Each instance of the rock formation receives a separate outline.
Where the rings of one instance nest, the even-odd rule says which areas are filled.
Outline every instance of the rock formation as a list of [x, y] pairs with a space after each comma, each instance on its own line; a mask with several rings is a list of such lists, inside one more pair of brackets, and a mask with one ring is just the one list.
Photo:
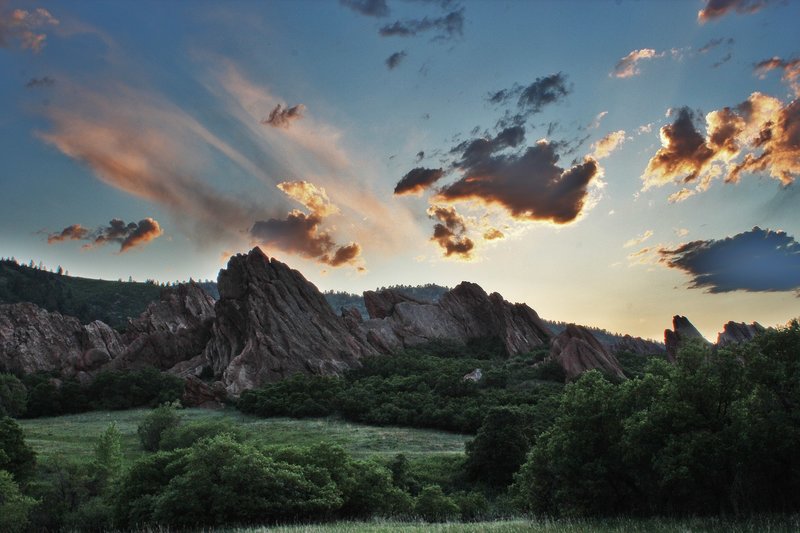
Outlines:
[[123, 350], [123, 344], [119, 334], [102, 322], [96, 321], [84, 326], [75, 318], [46, 311], [31, 303], [0, 305], [0, 370], [4, 371], [26, 373], [59, 371], [63, 376], [78, 376], [98, 368], [109, 361]]
[[766, 330], [766, 329], [756, 321], [751, 324], [741, 323], [730, 321], [724, 325], [723, 330], [718, 335], [716, 346], [721, 347], [732, 344], [737, 344], [749, 341]]
[[237, 395], [244, 390], [287, 377], [295, 373], [336, 374], [353, 365], [363, 356], [377, 353], [362, 336], [353, 334], [343, 319], [335, 314], [321, 293], [297, 271], [274, 259], [270, 259], [257, 247], [250, 252], [232, 257], [225, 270], [220, 271], [218, 282], [220, 297], [216, 304], [211, 338], [205, 349], [205, 357], [216, 375], [221, 377], [228, 392]]
[[665, 343], [667, 359], [673, 362], [676, 360], [678, 350], [682, 342], [689, 339], [699, 339], [702, 343], [710, 345], [711, 343], [704, 338], [701, 334], [686, 317], [678, 315], [673, 316], [673, 330], [668, 329], [664, 331], [665, 339]]
[[128, 344], [123, 353], [108, 365], [108, 369], [121, 369], [151, 366], [165, 370], [202, 353], [211, 335], [211, 327], [214, 316], [214, 301], [197, 283], [192, 282], [163, 289], [159, 301], [152, 302], [139, 317], [130, 321], [124, 337]]
[[472, 339], [491, 337], [499, 338], [510, 356], [527, 352], [544, 344], [551, 336], [550, 330], [532, 309], [524, 304], [511, 304], [496, 293], [489, 295], [479, 286], [473, 283], [463, 282], [445, 294], [435, 303], [425, 303], [406, 297], [392, 289], [376, 292], [364, 293], [371, 319], [363, 321], [361, 328], [369, 342], [382, 352], [388, 352], [438, 339], [446, 339], [464, 343]]
[[626, 334], [613, 343], [607, 346], [608, 350], [614, 354], [625, 352], [643, 356], [663, 353], [665, 350], [665, 346], [659, 343]]
[[618, 361], [586, 328], [572, 324], [568, 324], [564, 331], [553, 340], [549, 358], [558, 362], [565, 372], [567, 380], [571, 380], [588, 370], [597, 369], [607, 374], [620, 379], [626, 379]]

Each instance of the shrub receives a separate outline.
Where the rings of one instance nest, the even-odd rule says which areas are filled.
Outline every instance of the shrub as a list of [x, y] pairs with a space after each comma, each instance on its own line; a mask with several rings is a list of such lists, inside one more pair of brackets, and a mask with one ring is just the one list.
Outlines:
[[0, 416], [18, 417], [25, 413], [27, 405], [27, 390], [23, 383], [15, 376], [11, 374], [0, 373]]
[[456, 503], [449, 497], [445, 495], [440, 487], [436, 485], [430, 485], [423, 488], [415, 502], [414, 511], [421, 518], [428, 522], [443, 522], [458, 518], [460, 511]]
[[0, 420], [0, 470], [4, 470], [10, 473], [17, 482], [24, 482], [32, 475], [35, 467], [35, 452], [25, 443], [23, 431], [17, 423], [9, 417], [2, 417]]
[[174, 408], [169, 405], [163, 405], [154, 409], [144, 417], [136, 430], [143, 448], [147, 451], [155, 451], [159, 449], [162, 434], [169, 429], [177, 426], [180, 422], [180, 417]]
[[241, 429], [227, 420], [209, 420], [207, 421], [198, 421], [166, 428], [161, 434], [159, 442], [159, 449], [163, 451], [170, 451], [182, 448], [188, 448], [200, 440], [206, 438], [214, 437], [223, 434], [227, 434], [240, 443], [243, 439], [243, 433]]
[[0, 531], [12, 533], [26, 530], [29, 514], [36, 503], [34, 499], [23, 495], [13, 477], [10, 473], [4, 470], [0, 470]]

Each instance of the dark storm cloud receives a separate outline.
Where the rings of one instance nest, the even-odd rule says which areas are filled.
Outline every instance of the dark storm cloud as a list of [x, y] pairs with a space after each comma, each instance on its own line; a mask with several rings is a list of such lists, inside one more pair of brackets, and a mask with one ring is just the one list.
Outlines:
[[127, 223], [120, 219], [112, 219], [107, 227], [100, 227], [94, 230], [90, 230], [78, 224], [71, 225], [59, 232], [48, 235], [48, 245], [69, 240], [83, 240], [90, 241], [83, 248], [90, 248], [96, 246], [100, 246], [111, 243], [116, 243], [120, 245], [120, 252], [124, 252], [137, 246], [143, 245], [161, 236], [163, 231], [158, 222], [152, 218], [148, 217], [137, 223], [133, 222]]
[[29, 89], [38, 88], [44, 88], [51, 87], [57, 83], [55, 79], [48, 76], [45, 76], [40, 78], [32, 78], [26, 83], [25, 87]]
[[340, 0], [341, 4], [362, 15], [374, 17], [384, 17], [389, 15], [390, 10], [385, 0]]
[[429, 187], [443, 177], [444, 173], [443, 169], [432, 169], [419, 167], [411, 170], [398, 182], [394, 190], [394, 194], [398, 195], [420, 193]]
[[729, 13], [734, 12], [741, 14], [751, 14], [757, 12], [768, 4], [771, 0], [707, 0], [705, 7], [698, 12], [698, 21], [702, 23], [719, 18]]
[[460, 9], [451, 12], [444, 16], [435, 18], [425, 17], [421, 19], [409, 19], [402, 21], [396, 21], [380, 28], [379, 35], [386, 37], [394, 36], [401, 37], [410, 37], [421, 33], [432, 32], [436, 33], [438, 39], [449, 39], [462, 36], [464, 23], [464, 10]]
[[303, 104], [299, 104], [292, 107], [285, 107], [278, 103], [272, 110], [267, 118], [262, 120], [262, 124], [268, 125], [273, 127], [282, 128], [288, 128], [293, 121], [302, 118], [305, 107]]
[[264, 221], [257, 221], [250, 230], [251, 237], [256, 240], [258, 244], [270, 248], [275, 248], [290, 253], [294, 253], [333, 266], [340, 266], [352, 262], [359, 257], [362, 248], [356, 243], [352, 243], [342, 246], [337, 245], [328, 232], [318, 230], [323, 218], [318, 215], [312, 214], [308, 215], [298, 210], [292, 210], [285, 219], [272, 218]]
[[456, 212], [455, 208], [442, 206], [431, 206], [428, 210], [429, 216], [439, 221], [434, 227], [434, 231], [431, 241], [436, 242], [444, 251], [445, 258], [455, 256], [460, 259], [469, 260], [471, 256], [474, 246], [474, 242], [466, 236], [467, 230], [466, 220]]
[[402, 61], [407, 57], [407, 53], [404, 51], [400, 51], [392, 54], [385, 60], [385, 64], [389, 70], [392, 70], [398, 66], [399, 66]]
[[449, 201], [473, 199], [502, 206], [516, 219], [527, 220], [545, 220], [560, 224], [568, 223], [575, 220], [582, 211], [588, 194], [587, 187], [600, 172], [599, 165], [591, 157], [569, 168], [563, 168], [558, 165], [557, 144], [542, 140], [518, 154], [500, 154], [489, 148], [501, 146], [490, 141], [480, 144], [473, 141], [464, 149], [461, 160], [454, 165], [464, 173], [462, 178], [440, 190], [434, 200]]
[[661, 261], [670, 267], [684, 271], [692, 277], [692, 288], [704, 288], [713, 294], [740, 290], [752, 292], [772, 292], [800, 290], [800, 243], [783, 231], [763, 230], [756, 226], [752, 230], [719, 240], [701, 240], [689, 242], [671, 250], [663, 249], [659, 250]]

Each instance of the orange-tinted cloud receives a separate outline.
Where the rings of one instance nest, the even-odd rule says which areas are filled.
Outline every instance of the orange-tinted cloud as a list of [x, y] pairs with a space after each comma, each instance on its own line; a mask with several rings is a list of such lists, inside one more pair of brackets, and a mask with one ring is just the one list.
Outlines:
[[[800, 99], [785, 105], [778, 99], [755, 92], [744, 102], [733, 108], [725, 108], [706, 114], [706, 135], [701, 134], [695, 125], [694, 114], [687, 108], [680, 109], [674, 122], [661, 128], [662, 146], [650, 160], [642, 177], [645, 189], [677, 181], [686, 183], [699, 182], [697, 192], [705, 191], [716, 176], [723, 175], [726, 182], [737, 182], [743, 173], [767, 173], [785, 185], [791, 184], [800, 173]], [[691, 191], [680, 191], [671, 196], [672, 201], [678, 201], [690, 196]]]
[[281, 104], [277, 104], [272, 110], [267, 118], [262, 120], [262, 124], [280, 128], [288, 128], [292, 122], [302, 117], [306, 107], [302, 103], [291, 107], [285, 107]]
[[484, 240], [494, 240], [503, 239], [505, 236], [502, 231], [496, 228], [490, 228], [484, 232], [483, 237]]
[[750, 14], [756, 12], [768, 4], [769, 0], [707, 0], [705, 7], [698, 12], [698, 21], [702, 23], [719, 18], [729, 13], [734, 12], [741, 14]]
[[338, 207], [330, 202], [326, 190], [311, 183], [306, 181], [295, 181], [291, 182], [281, 182], [276, 186], [291, 198], [299, 202], [310, 211], [321, 218], [323, 218], [340, 212]]
[[444, 176], [444, 172], [442, 168], [436, 169], [417, 167], [405, 174], [397, 184], [394, 190], [394, 195], [413, 194], [422, 192]]
[[608, 134], [592, 145], [593, 152], [592, 155], [595, 159], [601, 159], [607, 157], [621, 145], [626, 139], [626, 132], [623, 130], [618, 130]]
[[627, 248], [639, 245], [650, 239], [655, 233], [651, 230], [647, 230], [639, 235], [631, 239], [624, 243], [623, 247]]
[[120, 219], [112, 219], [107, 226], [90, 230], [78, 224], [71, 225], [59, 232], [48, 235], [48, 245], [69, 240], [85, 240], [90, 242], [83, 247], [87, 249], [112, 243], [120, 244], [120, 254], [135, 247], [143, 245], [161, 236], [163, 231], [160, 225], [155, 219], [148, 217], [137, 223], [133, 222], [127, 223]]
[[[15, 9], [9, 12], [0, 12], [0, 47], [8, 47], [15, 40], [22, 50], [26, 49], [38, 53], [45, 47], [47, 35], [44, 30], [59, 24], [58, 20], [52, 16], [48, 10], [43, 8], [38, 8], [31, 11], [20, 9]], [[4, 5], [0, 3], [0, 9]]]
[[474, 246], [474, 242], [466, 236], [467, 230], [467, 225], [465, 219], [456, 212], [455, 208], [444, 206], [431, 206], [428, 210], [428, 215], [433, 218], [439, 221], [434, 227], [434, 231], [431, 241], [436, 242], [444, 251], [445, 257], [455, 256], [457, 258], [468, 260], [472, 257], [472, 253]]
[[64, 228], [61, 232], [49, 234], [47, 240], [48, 244], [52, 244], [69, 240], [82, 240], [87, 238], [90, 232], [90, 230], [78, 224], [74, 224]]
[[619, 78], [628, 78], [638, 75], [640, 71], [638, 64], [642, 61], [662, 57], [664, 53], [658, 53], [655, 49], [646, 48], [632, 51], [618, 61], [610, 75]]
[[759, 77], [764, 78], [769, 71], [776, 70], [782, 70], [782, 80], [786, 83], [791, 86], [797, 96], [800, 96], [800, 58], [796, 58], [789, 60], [784, 60], [779, 57], [774, 57], [769, 59], [761, 61], [754, 66], [754, 71]]
[[589, 183], [601, 173], [598, 163], [591, 157], [569, 168], [563, 168], [557, 165], [559, 158], [555, 144], [543, 139], [519, 154], [498, 154], [488, 150], [465, 151], [461, 160], [456, 163], [456, 168], [463, 170], [463, 178], [442, 188], [434, 198], [435, 201], [477, 200], [485, 203], [498, 205], [506, 209], [512, 217], [521, 220], [538, 220], [564, 224], [574, 221], [582, 211], [587, 200]]

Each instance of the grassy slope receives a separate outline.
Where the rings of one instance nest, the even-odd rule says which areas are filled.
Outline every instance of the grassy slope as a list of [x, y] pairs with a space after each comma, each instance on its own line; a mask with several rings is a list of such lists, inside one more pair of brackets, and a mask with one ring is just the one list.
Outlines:
[[79, 318], [83, 324], [99, 319], [116, 328], [121, 328], [125, 326], [129, 317], [136, 317], [145, 309], [148, 303], [159, 298], [161, 287], [151, 283], [108, 281], [67, 276], [36, 269], [6, 261], [0, 261], [0, 303], [31, 302], [50, 311], [55, 311]]
[[[299, 420], [280, 418], [263, 419], [244, 415], [233, 409], [220, 410], [184, 409], [181, 413], [184, 421], [221, 418], [228, 418], [241, 426], [254, 441], [270, 445], [309, 445], [323, 441], [340, 445], [357, 456], [405, 454], [409, 455], [462, 454], [467, 436], [436, 431], [400, 428], [366, 426], [332, 419], [311, 419]], [[18, 421], [24, 430], [27, 441], [42, 458], [58, 455], [89, 459], [92, 454], [97, 438], [110, 422], [115, 421], [123, 437], [123, 452], [128, 462], [143, 454], [135, 430], [148, 409], [137, 409], [128, 411], [94, 412], [59, 417], [24, 420]]]

